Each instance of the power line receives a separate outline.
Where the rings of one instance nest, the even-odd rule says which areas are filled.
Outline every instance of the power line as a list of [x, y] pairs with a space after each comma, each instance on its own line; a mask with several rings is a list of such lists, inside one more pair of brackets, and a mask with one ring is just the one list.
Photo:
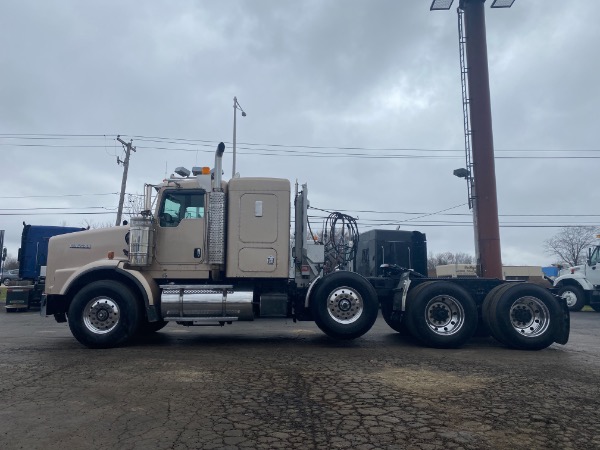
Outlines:
[[[600, 217], [600, 214], [499, 214], [500, 217]], [[391, 211], [363, 210], [334, 209], [339, 212], [354, 213], [390, 214], [401, 214], [412, 215], [431, 214], [424, 212]], [[440, 213], [437, 215], [448, 216], [467, 216], [471, 217], [472, 213]], [[328, 212], [333, 209], [328, 208], [322, 208], [310, 207], [310, 209], [321, 210], [319, 211]]]
[[[53, 210], [67, 210], [74, 209], [71, 207], [39, 207], [35, 208], [0, 208], [0, 211], [32, 211]], [[111, 207], [77, 207], [77, 209], [102, 209], [107, 211], [111, 211], [115, 212], [117, 208]]]
[[[368, 159], [462, 159], [463, 155], [427, 155], [417, 154], [375, 155], [359, 153], [314, 152], [287, 150], [263, 149], [256, 149], [244, 147], [237, 147], [243, 150], [251, 150], [238, 152], [238, 154], [257, 156], [274, 156], [278, 157], [285, 156], [290, 157], [345, 158]], [[564, 159], [577, 160], [600, 159], [600, 155], [596, 156], [575, 155], [563, 156], [558, 156], [546, 155], [542, 156], [532, 155], [521, 155], [519, 156], [494, 156], [497, 160], [508, 159], [525, 159], [548, 160]], [[75, 148], [106, 148], [106, 145], [64, 145], [42, 144], [12, 144], [0, 143], [0, 146], [22, 147], [33, 148], [64, 148], [68, 149]], [[148, 146], [136, 146], [139, 149], [169, 151], [213, 153], [213, 149], [205, 150], [194, 148], [183, 148]], [[433, 150], [421, 149], [395, 149], [398, 151], [417, 151], [426, 152]], [[596, 152], [600, 150], [571, 150], [571, 152], [583, 151], [588, 152]], [[456, 150], [440, 150], [437, 151], [450, 152], [459, 152]], [[524, 153], [530, 150], [523, 150]]]
[[[58, 215], [54, 212], [31, 212], [27, 213], [27, 212], [23, 213], [19, 212], [20, 213], [0, 213], [0, 216], [28, 216], [51, 215]], [[116, 212], [110, 212], [61, 212], [60, 215], [97, 215], [116, 214]]]
[[[402, 158], [439, 159], [462, 158], [463, 149], [412, 148], [373, 148], [356, 146], [352, 147], [336, 146], [320, 146], [256, 143], [240, 143], [250, 147], [238, 147], [251, 152], [239, 152], [243, 154], [281, 156], [312, 157], [327, 157], [387, 159]], [[142, 141], [192, 146], [196, 148], [186, 148], [155, 146], [137, 146], [141, 149], [169, 151], [200, 152], [213, 152], [212, 147], [216, 146], [216, 141], [201, 139], [172, 138], [137, 135], [130, 135]], [[536, 148], [538, 149], [496, 149], [496, 153], [537, 153], [544, 152], [543, 156], [536, 155], [496, 156], [496, 159], [600, 159], [600, 156], [572, 155], [548, 155], [549, 152], [559, 152], [563, 153], [567, 150]], [[0, 134], [0, 139], [50, 139], [59, 140], [87, 138], [107, 138], [106, 134], [75, 134], [71, 135], [61, 134]], [[3, 146], [53, 148], [106, 148], [106, 145], [99, 145], [83, 144], [79, 145], [61, 144], [42, 144], [0, 143]], [[366, 153], [352, 153], [305, 151], [292, 149], [361, 151], [372, 152], [380, 152], [459, 153], [455, 155], [446, 155], [398, 154], [377, 155]], [[569, 153], [598, 153], [600, 149], [568, 149]], [[210, 150], [201, 150], [196, 147], [210, 147]], [[273, 147], [271, 148], [254, 148], [256, 147]]]
[[[15, 199], [38, 198], [51, 198], [74, 197], [95, 196], [118, 195], [117, 191], [112, 193], [87, 194], [71, 194], [49, 195], [40, 195], [18, 196], [0, 196], [0, 199]], [[135, 193], [130, 195], [136, 195]]]
[[[388, 211], [374, 210], [352, 209], [328, 208], [311, 207], [309, 209], [330, 213], [334, 211], [355, 214], [374, 214], [378, 215], [387, 214], [418, 215], [431, 215], [459, 217], [462, 216], [467, 217], [471, 217], [471, 213], [428, 212], [410, 211]], [[52, 198], [75, 197], [98, 196], [119, 195], [118, 191], [108, 193], [65, 194], [53, 195], [35, 195], [13, 196], [0, 196], [0, 199], [18, 199], [41, 198]], [[517, 213], [511, 214], [500, 214], [499, 217], [544, 217], [548, 218], [559, 217], [567, 217], [572, 218], [576, 217], [587, 218], [600, 217], [600, 214], [579, 214], [575, 213], [567, 214], [547, 214], [541, 213], [535, 214]], [[28, 208], [0, 208], [0, 210], [26, 210], [59, 209], [70, 209], [67, 207], [37, 207], [33, 206]], [[101, 206], [86, 206], [78, 208], [101, 209], [114, 209], [113, 207]], [[143, 194], [131, 193], [126, 193], [126, 196], [143, 197]], [[378, 220], [385, 221], [396, 220], [394, 219], [363, 219], [364, 220], [370, 220], [374, 221]], [[446, 209], [447, 210], [466, 205], [466, 203]]]

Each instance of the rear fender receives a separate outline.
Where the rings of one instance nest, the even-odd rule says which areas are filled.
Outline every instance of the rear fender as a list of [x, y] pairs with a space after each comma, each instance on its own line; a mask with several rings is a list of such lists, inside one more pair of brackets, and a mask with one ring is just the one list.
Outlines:
[[311, 293], [314, 289], [315, 286], [321, 281], [323, 277], [322, 272], [318, 277], [313, 280], [309, 286], [305, 298], [305, 308], [309, 309], [310, 303], [310, 297]]

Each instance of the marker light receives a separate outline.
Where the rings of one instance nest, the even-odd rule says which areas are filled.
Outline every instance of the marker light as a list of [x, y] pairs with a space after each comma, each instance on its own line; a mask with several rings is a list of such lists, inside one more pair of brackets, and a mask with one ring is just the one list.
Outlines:
[[210, 167], [193, 167], [192, 170], [193, 175], [197, 176], [198, 175], [206, 175], [210, 174]]

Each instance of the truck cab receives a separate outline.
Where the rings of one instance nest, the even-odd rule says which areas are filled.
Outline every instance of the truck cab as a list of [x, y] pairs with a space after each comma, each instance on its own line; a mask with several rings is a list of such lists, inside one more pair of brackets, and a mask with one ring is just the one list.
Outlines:
[[554, 281], [554, 287], [558, 288], [558, 294], [565, 298], [568, 306], [571, 311], [579, 311], [586, 305], [590, 305], [595, 311], [600, 311], [600, 245], [588, 249], [588, 255], [585, 264], [566, 268], [561, 270], [558, 277]]
[[313, 320], [329, 335], [346, 338], [358, 337], [369, 330], [377, 317], [378, 297], [372, 285], [361, 275], [345, 271], [324, 276], [324, 245], [317, 244], [307, 236], [307, 189], [305, 184], [293, 197], [295, 212], [293, 245], [291, 237], [291, 188], [289, 180], [277, 178], [235, 177], [227, 182], [221, 179], [221, 158], [225, 147], [221, 142], [215, 156], [215, 168], [176, 169], [176, 174], [159, 184], [145, 186], [144, 210], [126, 226], [86, 231], [51, 239], [43, 315], [54, 315], [58, 321], [68, 321], [75, 338], [89, 347], [109, 347], [121, 344], [137, 333], [156, 331], [169, 322], [185, 325], [221, 325], [260, 318], [289, 317], [299, 320]]

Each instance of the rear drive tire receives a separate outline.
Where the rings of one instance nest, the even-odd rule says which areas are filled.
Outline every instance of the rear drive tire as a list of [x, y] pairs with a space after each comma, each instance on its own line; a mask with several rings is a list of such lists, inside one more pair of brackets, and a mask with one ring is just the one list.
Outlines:
[[326, 334], [331, 337], [341, 339], [353, 339], [361, 336], [371, 329], [377, 317], [378, 311], [378, 301], [376, 291], [368, 281], [356, 273], [341, 271], [327, 275], [320, 281], [311, 297], [311, 308], [313, 317], [318, 327]]
[[443, 281], [434, 281], [424, 283], [408, 293], [406, 313], [408, 319], [407, 325], [412, 335], [425, 345], [438, 348], [456, 348], [462, 346], [473, 336], [478, 324], [478, 314], [475, 302], [467, 291], [454, 283]]
[[90, 348], [109, 348], [121, 345], [128, 341], [137, 331], [141, 316], [140, 308], [132, 291], [122, 283], [114, 281], [103, 280], [90, 283], [77, 292], [69, 306], [68, 319], [69, 326], [75, 338], [84, 345]]
[[499, 296], [511, 286], [511, 284], [500, 284], [491, 290], [486, 296], [482, 305], [482, 319], [486, 328], [487, 328], [494, 339], [505, 345], [509, 346], [508, 342], [505, 342], [504, 334], [497, 328], [497, 322], [495, 314], [496, 303]]
[[557, 295], [565, 298], [568, 307], [570, 311], [576, 312], [581, 310], [585, 305], [585, 297], [583, 292], [581, 288], [577, 286], [573, 285], [566, 285], [559, 288]]
[[388, 326], [403, 336], [411, 335], [410, 334], [407, 328], [403, 313], [396, 311], [392, 311], [392, 304], [393, 300], [389, 301], [385, 301], [381, 303], [381, 309], [384, 320]]
[[[408, 325], [410, 318], [405, 310], [402, 314], [401, 319], [397, 319], [397, 311], [396, 313], [396, 317], [387, 317], [390, 319], [390, 323], [386, 318], [386, 315], [391, 315], [391, 305], [386, 307], [383, 303], [381, 306], [381, 313], [385, 321], [391, 328], [399, 333], [403, 336], [413, 336]], [[414, 287], [409, 293], [413, 297], [425, 287], [434, 282], [432, 281], [427, 281]], [[407, 303], [409, 297], [407, 295]]]
[[557, 299], [547, 290], [543, 287], [528, 283], [502, 285], [491, 298], [488, 306], [487, 321], [493, 336], [499, 341], [509, 347], [525, 350], [540, 350], [546, 348], [554, 342], [560, 322], [564, 316]]

